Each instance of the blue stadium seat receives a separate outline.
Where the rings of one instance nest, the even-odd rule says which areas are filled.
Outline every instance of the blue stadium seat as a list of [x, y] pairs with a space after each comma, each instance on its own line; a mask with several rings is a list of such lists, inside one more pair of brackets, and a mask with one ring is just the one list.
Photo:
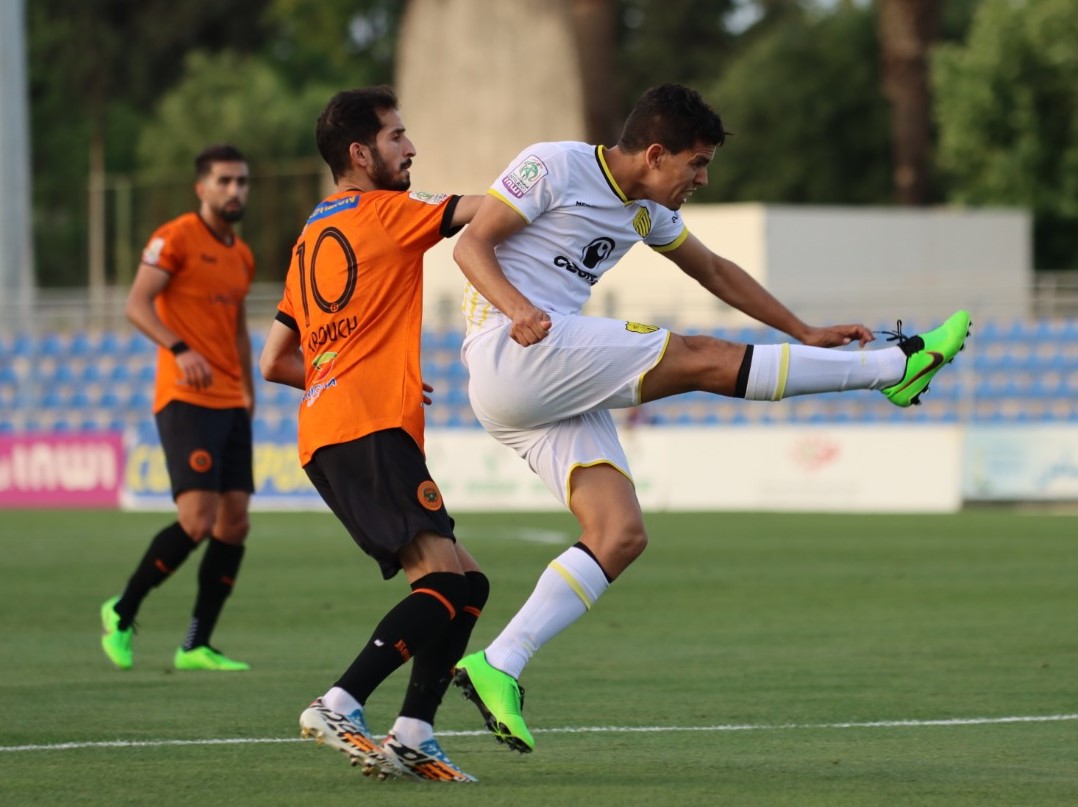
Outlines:
[[112, 383], [127, 383], [131, 381], [132, 375], [130, 368], [125, 362], [117, 362], [110, 370], [107, 376], [107, 380]]
[[33, 334], [26, 332], [18, 332], [11, 346], [11, 355], [16, 356], [28, 357], [35, 355], [37, 351], [37, 341]]
[[64, 357], [68, 355], [68, 340], [62, 335], [55, 332], [48, 332], [42, 336], [38, 344], [37, 349], [38, 355], [48, 357]]

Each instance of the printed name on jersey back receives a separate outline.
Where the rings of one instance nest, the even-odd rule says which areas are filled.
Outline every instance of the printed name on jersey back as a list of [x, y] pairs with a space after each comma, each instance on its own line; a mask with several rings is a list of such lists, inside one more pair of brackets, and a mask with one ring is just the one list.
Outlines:
[[517, 198], [521, 198], [535, 186], [549, 172], [546, 166], [537, 156], [529, 155], [502, 178], [502, 184], [510, 194]]

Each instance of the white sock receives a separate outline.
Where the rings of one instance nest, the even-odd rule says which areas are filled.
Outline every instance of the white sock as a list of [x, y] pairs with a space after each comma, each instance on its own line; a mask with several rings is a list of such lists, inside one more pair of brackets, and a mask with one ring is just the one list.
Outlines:
[[434, 737], [433, 726], [425, 721], [413, 718], [398, 716], [392, 727], [391, 732], [400, 743], [409, 748], [418, 749], [422, 743]]
[[896, 383], [904, 376], [907, 356], [897, 347], [854, 351], [786, 344], [754, 346], [746, 388], [745, 399], [774, 401], [798, 395], [859, 389], [883, 389]]
[[575, 546], [568, 549], [550, 563], [539, 579], [531, 595], [502, 632], [484, 651], [488, 663], [518, 679], [530, 658], [541, 646], [586, 613], [610, 584], [601, 567], [588, 553]]
[[357, 709], [363, 709], [362, 705], [349, 693], [345, 690], [339, 687], [334, 686], [325, 693], [322, 697], [323, 703], [330, 709], [339, 714], [347, 716]]

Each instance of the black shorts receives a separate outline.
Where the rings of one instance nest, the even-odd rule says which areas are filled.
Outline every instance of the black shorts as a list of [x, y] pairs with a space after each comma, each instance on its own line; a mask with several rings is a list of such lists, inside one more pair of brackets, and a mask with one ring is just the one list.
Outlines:
[[454, 522], [447, 512], [439, 490], [432, 480], [423, 455], [416, 443], [404, 430], [396, 428], [376, 432], [355, 440], [318, 449], [304, 469], [317, 490], [362, 550], [379, 562], [384, 580], [393, 577], [401, 568], [397, 554], [420, 532], [432, 532], [454, 541]]
[[214, 409], [179, 401], [172, 401], [156, 414], [155, 418], [170, 478], [173, 498], [188, 490], [203, 490], [217, 492], [238, 491], [253, 492], [252, 428], [248, 410], [244, 408]]

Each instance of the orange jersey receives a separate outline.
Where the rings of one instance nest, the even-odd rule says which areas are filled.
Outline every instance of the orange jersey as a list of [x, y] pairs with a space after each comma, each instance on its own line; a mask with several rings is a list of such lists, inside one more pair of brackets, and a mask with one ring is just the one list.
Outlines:
[[384, 429], [402, 428], [423, 448], [424, 412], [420, 360], [423, 254], [442, 238], [452, 234], [451, 219], [458, 197], [393, 191], [345, 192], [331, 195], [314, 209], [294, 248], [276, 320], [297, 331], [306, 364], [305, 394], [299, 408], [298, 427], [300, 460], [304, 466], [322, 446], [347, 442]]
[[142, 262], [167, 272], [172, 277], [165, 290], [154, 299], [158, 317], [193, 350], [205, 357], [212, 367], [212, 382], [207, 389], [196, 390], [186, 385], [174, 357], [166, 347], [158, 348], [156, 384], [153, 411], [157, 412], [171, 401], [178, 400], [210, 408], [244, 407], [248, 404], [237, 343], [238, 315], [254, 276], [254, 259], [249, 247], [236, 235], [230, 245], [222, 242], [196, 212], [190, 212], [166, 223], [155, 231], [143, 253]]

